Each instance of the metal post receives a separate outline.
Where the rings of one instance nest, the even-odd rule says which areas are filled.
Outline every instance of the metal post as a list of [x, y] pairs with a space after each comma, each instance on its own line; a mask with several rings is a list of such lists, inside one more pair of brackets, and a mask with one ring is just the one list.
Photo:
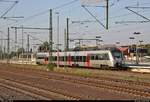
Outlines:
[[18, 57], [17, 46], [17, 28], [15, 26], [15, 47], [16, 57], [18, 61]]
[[67, 33], [66, 37], [67, 41], [66, 43], [67, 43], [66, 47], [68, 51], [69, 49], [69, 18], [67, 18], [67, 28], [66, 35]]
[[79, 39], [79, 49], [81, 49], [81, 41], [83, 40]]
[[[134, 41], [133, 43], [131, 40], [131, 48], [133, 48]], [[136, 38], [132, 37], [129, 37], [129, 39], [134, 40]], [[133, 57], [135, 56], [132, 55], [131, 59], [131, 63], [133, 61]], [[133, 53], [134, 53], [134, 52], [133, 51]]]
[[2, 32], [0, 30], [1, 36], [1, 40], [2, 38], [1, 43], [1, 50], [0, 48], [1, 52], [1, 61], [3, 57], [3, 49], [2, 51], [3, 47], [3, 39]]
[[[3, 47], [3, 39], [2, 41], [1, 43], [2, 47], [2, 61], [3, 59], [3, 53], [4, 55]], [[2, 34], [2, 40], [3, 38], [3, 36]]]
[[[140, 44], [140, 48], [142, 49], [143, 48], [142, 45], [143, 40], [139, 40]], [[140, 62], [142, 62], [142, 51], [140, 54]]]
[[107, 31], [108, 29], [109, 23], [108, 25], [109, 19], [109, 0], [106, 0], [106, 27]]
[[139, 60], [138, 51], [138, 44], [136, 44], [136, 64], [139, 64]]
[[53, 43], [53, 37], [52, 39], [53, 35], [52, 37], [53, 32], [52, 29], [53, 31], [52, 24], [52, 9], [50, 9], [50, 16], [49, 21], [50, 19], [49, 24], [49, 64], [52, 64], [52, 57]]
[[6, 57], [5, 54], [6, 56], [6, 46], [5, 48], [6, 44], [5, 46], [6, 43], [4, 41], [4, 61]]
[[16, 52], [16, 48], [17, 40], [17, 28], [15, 26], [15, 50]]
[[59, 14], [58, 12], [57, 21], [57, 68], [59, 68]]
[[27, 51], [29, 54], [29, 46], [30, 48], [29, 41], [29, 33], [27, 36]]
[[29, 33], [27, 36], [27, 59], [29, 62], [29, 50], [30, 46], [29, 37]]
[[9, 52], [10, 48], [10, 41], [9, 43], [10, 37], [10, 31], [8, 27], [8, 33], [7, 46], [7, 64], [8, 64], [10, 59], [9, 58], [9, 54], [10, 50]]
[[64, 62], [65, 60], [64, 68], [66, 68], [66, 63], [67, 65], [66, 61], [67, 51], [67, 33], [65, 28], [64, 31]]
[[[138, 50], [138, 46], [139, 38], [136, 45], [136, 64], [139, 64], [139, 59]], [[136, 35], [142, 34], [139, 32], [134, 32], [135, 36]]]
[[23, 34], [24, 36], [23, 32], [24, 34], [23, 27], [22, 25], [22, 63], [23, 65], [23, 60], [24, 48], [24, 37]]

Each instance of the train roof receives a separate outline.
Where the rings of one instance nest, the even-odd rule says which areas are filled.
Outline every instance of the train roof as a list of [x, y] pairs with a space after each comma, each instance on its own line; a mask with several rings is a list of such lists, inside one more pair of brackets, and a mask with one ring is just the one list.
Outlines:
[[[111, 51], [109, 50], [98, 50], [94, 51], [72, 51], [66, 52], [67, 56], [68, 56], [71, 55], [69, 56], [79, 55], [83, 56], [88, 54], [97, 53], [108, 53]], [[39, 52], [38, 51], [37, 56], [49, 56], [49, 53], [47, 52]], [[59, 52], [59, 56], [61, 56], [65, 55], [65, 52]], [[53, 56], [57, 56], [57, 52], [53, 52]]]
[[39, 52], [35, 54], [38, 56], [49, 56], [49, 53], [47, 52]]

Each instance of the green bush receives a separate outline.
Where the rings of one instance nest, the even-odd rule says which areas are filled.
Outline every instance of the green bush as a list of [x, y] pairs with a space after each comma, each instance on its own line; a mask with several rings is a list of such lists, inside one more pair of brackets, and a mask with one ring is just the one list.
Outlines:
[[53, 64], [48, 64], [47, 67], [49, 71], [54, 71], [54, 69], [55, 65]]

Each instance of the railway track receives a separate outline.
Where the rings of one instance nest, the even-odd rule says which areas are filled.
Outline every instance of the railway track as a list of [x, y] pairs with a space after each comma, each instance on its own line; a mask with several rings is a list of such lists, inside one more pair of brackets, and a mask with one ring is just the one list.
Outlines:
[[[142, 82], [135, 81], [125, 80], [118, 79], [112, 78], [108, 77], [110, 78], [106, 77], [102, 77], [102, 76], [99, 78], [92, 77], [88, 78], [88, 82], [89, 81], [93, 82], [94, 80], [94, 83], [99, 82], [99, 83], [104, 82], [111, 82], [123, 84], [130, 85], [138, 86], [139, 88], [139, 86], [142, 87], [150, 87], [150, 83]], [[68, 74], [62, 73], [51, 72], [51, 73], [44, 71], [46, 72], [37, 70], [32, 70], [32, 72], [30, 70], [24, 69], [22, 70], [28, 72], [26, 73], [30, 73], [32, 74], [36, 73], [40, 75], [44, 75], [40, 77], [43, 77], [48, 76], [50, 78], [59, 78], [57, 79], [61, 78], [60, 79], [70, 80], [74, 79], [72, 80], [78, 80], [83, 81], [87, 78], [77, 76], [75, 75]], [[35, 73], [32, 73], [33, 71]], [[74, 76], [76, 77], [71, 77]]]
[[[30, 87], [32, 87], [32, 89], [33, 91], [33, 87], [36, 91], [38, 91], [38, 94], [39, 92], [41, 96], [42, 93], [42, 97], [44, 93], [45, 94], [48, 96], [52, 96], [54, 97], [49, 99], [55, 99], [53, 100], [58, 99], [56, 100], [60, 99], [63, 100], [61, 99], [65, 100], [64, 99], [68, 100], [72, 99], [70, 100], [78, 100], [83, 99], [83, 98], [76, 94], [72, 94], [67, 92], [67, 91], [59, 89], [54, 89], [56, 88], [51, 89], [47, 89], [47, 87], [45, 87], [45, 88], [38, 84], [34, 85], [33, 84], [35, 83], [25, 81], [17, 80], [10, 79], [3, 77], [3, 79], [13, 82], [20, 84], [24, 86], [28, 86], [25, 88], [29, 89], [31, 89]], [[34, 93], [32, 91], [30, 92]], [[29, 86], [29, 88], [27, 87]], [[39, 91], [40, 89], [40, 92]]]
[[[138, 96], [145, 98], [150, 98], [150, 88], [150, 84], [146, 83], [135, 82], [133, 83], [135, 87], [135, 84], [138, 88], [129, 87], [130, 84], [131, 86], [132, 82], [130, 81], [114, 80], [112, 80], [107, 78], [100, 80], [101, 79], [96, 79], [96, 80], [92, 78], [89, 78], [88, 80], [85, 78], [81, 79], [81, 77], [76, 79], [77, 78], [73, 79], [72, 77], [68, 76], [52, 74], [53, 75], [48, 74], [50, 75], [46, 77], [43, 77], [46, 75], [40, 76], [45, 78], [48, 79], [52, 79], [70, 82], [86, 85], [90, 86], [94, 86], [95, 87], [108, 89], [120, 92], [125, 92], [133, 95]], [[145, 90], [145, 88], [141, 89], [137, 89], [140, 87], [144, 87], [149, 88], [149, 89]], [[42, 75], [41, 72], [40, 75]], [[124, 86], [127, 85], [129, 86]], [[119, 84], [121, 85], [118, 85]]]
[[36, 87], [31, 84], [28, 83], [30, 82], [25, 82], [25, 83], [18, 81], [5, 78], [0, 78], [0, 86], [4, 87], [8, 89], [16, 91], [20, 93], [25, 94], [31, 97], [33, 97], [33, 99], [49, 100], [53, 100], [55, 99], [59, 100], [66, 99], [70, 99], [74, 100], [76, 99], [77, 101], [77, 98], [75, 98], [70, 95], [68, 95], [60, 93], [54, 91], [50, 91], [46, 89], [41, 89], [43, 88]]
[[[0, 81], [4, 81], [2, 82], [0, 82], [0, 86], [8, 89], [16, 92], [19, 93], [32, 97], [34, 99], [43, 99], [47, 100], [50, 98], [47, 98], [41, 95], [35, 94], [34, 92], [25, 90], [26, 89], [21, 88], [20, 84], [19, 87], [15, 82], [15, 86], [14, 83], [14, 82], [6, 80], [7, 79], [0, 79]], [[29, 89], [31, 89], [30, 87]]]
[[[92, 79], [101, 80], [108, 81], [117, 82], [125, 84], [134, 85], [138, 85], [146, 87], [150, 87], [150, 83], [143, 82], [137, 81], [125, 80], [119, 79], [108, 77], [106, 77], [100, 76], [100, 78], [94, 77], [89, 77]], [[29, 73], [34, 72], [39, 73], [41, 75], [46, 75], [50, 73], [46, 71], [41, 70], [43, 71], [36, 69], [31, 69], [21, 68], [22, 71], [25, 71]], [[68, 74], [64, 73], [59, 73], [59, 74], [55, 72], [51, 72], [52, 75], [50, 76], [52, 77], [56, 75], [61, 77], [65, 77], [63, 76], [66, 75], [65, 78], [67, 78], [71, 76], [79, 77], [76, 75], [74, 75], [67, 73]], [[17, 70], [19, 68], [12, 68]]]
[[[150, 87], [150, 83], [142, 82], [135, 81], [125, 80], [118, 79], [105, 77], [101, 76], [100, 78], [90, 77], [86, 78], [89, 79], [90, 79], [90, 81], [96, 80], [97, 81], [103, 81], [114, 82], [123, 83], [121, 84], [135, 85], [146, 87]], [[41, 75], [45, 76], [49, 75], [47, 76], [52, 77], [56, 78], [56, 77], [70, 80], [74, 78], [74, 80], [82, 80], [80, 81], [87, 79], [84, 77], [80, 77], [76, 75], [74, 75], [62, 73], [50, 72], [52, 73], [46, 72], [44, 72], [36, 70], [32, 70], [32, 71]], [[27, 70], [23, 70], [26, 71], [29, 73], [31, 72]], [[74, 76], [76, 77], [71, 77]]]
[[[130, 82], [128, 83], [127, 81], [123, 82], [124, 81], [120, 80], [121, 82], [114, 80], [116, 81], [113, 81], [109, 79], [110, 80], [102, 79], [103, 80], [90, 78], [73, 77], [68, 75], [64, 75], [60, 74], [52, 73], [47, 74], [43, 72], [39, 72], [36, 74], [34, 75], [33, 73], [31, 74], [37, 77], [39, 77], [47, 80], [53, 80], [51, 79], [55, 80], [69, 82], [77, 84], [86, 85], [90, 87], [102, 88], [107, 89], [118, 92], [122, 93], [126, 93], [142, 98], [150, 99], [150, 93], [147, 89], [147, 91], [142, 89], [135, 88], [127, 86], [123, 85], [125, 84], [128, 85], [130, 83], [131, 85], [131, 82]], [[137, 84], [139, 85], [135, 84], [139, 87], [139, 86], [141, 87], [142, 86], [147, 87], [150, 85], [148, 84], [145, 85], [141, 84]], [[31, 73], [26, 70], [23, 70], [29, 73]], [[11, 74], [15, 74], [13, 73], [11, 72]], [[29, 76], [32, 77], [33, 77], [33, 76]], [[19, 75], [18, 73], [17, 75]], [[22, 75], [21, 73], [20, 75]], [[38, 76], [37, 75], [38, 73]], [[118, 85], [119, 84], [121, 85]]]
[[0, 95], [0, 100], [3, 101], [5, 100], [5, 97], [2, 95]]

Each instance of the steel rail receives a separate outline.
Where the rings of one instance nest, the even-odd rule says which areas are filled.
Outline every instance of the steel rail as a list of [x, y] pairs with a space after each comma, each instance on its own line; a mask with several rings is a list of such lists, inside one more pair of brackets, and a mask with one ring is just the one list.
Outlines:
[[[47, 80], [48, 79], [52, 80], [52, 79], [60, 81], [64, 81], [73, 83], [85, 85], [94, 87], [107, 89], [119, 92], [132, 94], [133, 95], [142, 97], [146, 98], [150, 98], [150, 96], [149, 92], [146, 92], [140, 89], [136, 89], [124, 86], [119, 85], [121, 86], [119, 86], [110, 84], [109, 82], [104, 82], [109, 80], [103, 80], [99, 82], [95, 82], [91, 81], [93, 82], [89, 81], [79, 80], [68, 78], [68, 79], [65, 77], [60, 77], [60, 78], [55, 76], [53, 77], [42, 77], [42, 78]], [[28, 76], [31, 77], [33, 76]], [[41, 78], [40, 75], [39, 77]]]

